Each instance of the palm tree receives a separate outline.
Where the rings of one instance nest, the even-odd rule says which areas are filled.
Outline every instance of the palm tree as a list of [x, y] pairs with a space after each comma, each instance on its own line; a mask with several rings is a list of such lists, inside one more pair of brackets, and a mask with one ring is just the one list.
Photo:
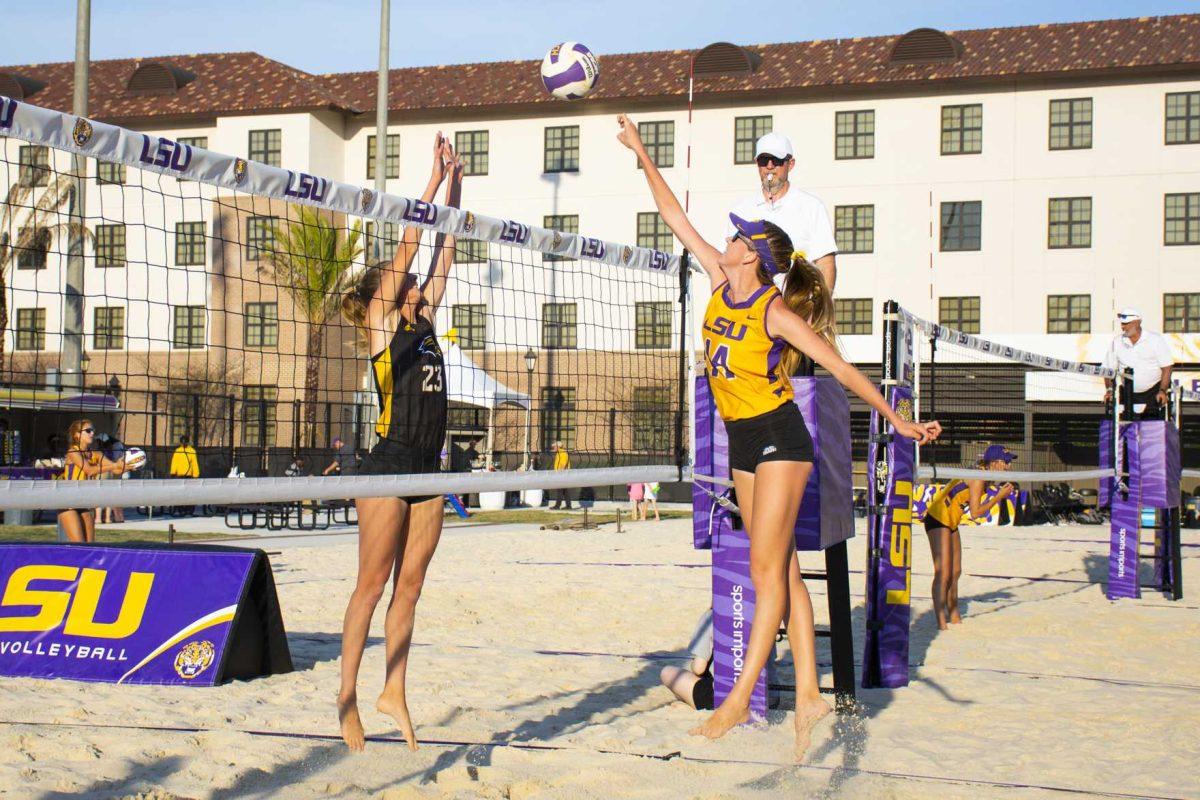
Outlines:
[[76, 221], [60, 221], [75, 198], [75, 179], [69, 175], [54, 175], [37, 197], [33, 199], [37, 187], [19, 180], [9, 188], [0, 216], [0, 373], [4, 371], [6, 354], [3, 332], [8, 330], [7, 285], [8, 272], [21, 253], [38, 249], [49, 250], [56, 236], [80, 237], [85, 243], [94, 238], [86, 226]]
[[324, 347], [325, 324], [339, 313], [342, 293], [346, 290], [353, 262], [360, 254], [361, 222], [357, 221], [345, 235], [332, 218], [308, 206], [298, 206], [298, 218], [283, 227], [276, 226], [272, 230], [273, 241], [265, 248], [266, 263], [278, 286], [287, 292], [308, 323], [304, 402], [304, 420], [310, 436], [316, 422], [320, 379], [320, 363]]

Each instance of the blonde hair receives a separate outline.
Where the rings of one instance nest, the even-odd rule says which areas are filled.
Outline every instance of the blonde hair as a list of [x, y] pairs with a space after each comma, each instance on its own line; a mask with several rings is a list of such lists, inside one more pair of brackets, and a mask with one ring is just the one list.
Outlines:
[[366, 316], [368, 304], [378, 291], [381, 281], [381, 270], [388, 262], [378, 262], [362, 271], [343, 294], [341, 301], [342, 316], [356, 328], [358, 348], [365, 353], [369, 347], [369, 339]]
[[73, 421], [68, 428], [67, 432], [68, 444], [68, 451], [74, 447], [78, 447], [81, 433], [84, 428], [90, 426], [94, 426], [90, 419], [83, 418]]
[[[808, 323], [819, 336], [836, 348], [836, 331], [833, 298], [822, 273], [801, 253], [794, 250], [792, 241], [783, 229], [771, 222], [764, 222], [764, 230], [774, 259], [785, 275], [782, 293], [785, 305]], [[783, 374], [791, 376], [801, 359], [802, 353], [789, 345], [781, 356], [780, 367]], [[758, 276], [763, 283], [772, 283], [772, 278], [760, 258]]]

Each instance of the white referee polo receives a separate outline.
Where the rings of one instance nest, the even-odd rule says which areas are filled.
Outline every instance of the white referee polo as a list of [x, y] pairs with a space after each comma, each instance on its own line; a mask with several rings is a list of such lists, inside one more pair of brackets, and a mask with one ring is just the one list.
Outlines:
[[[825, 204], [813, 195], [789, 185], [788, 191], [775, 203], [767, 202], [760, 191], [739, 201], [730, 211], [745, 220], [767, 220], [777, 225], [785, 231], [791, 239], [795, 250], [804, 252], [809, 261], [813, 262], [826, 255], [838, 253], [832, 225]], [[726, 220], [726, 239], [735, 233], [734, 225]]]
[[1173, 366], [1174, 358], [1168, 341], [1161, 333], [1143, 330], [1136, 344], [1123, 335], [1115, 338], [1104, 362], [1105, 367], [1116, 369], [1117, 364], [1132, 371], [1133, 375], [1133, 388], [1135, 392], [1144, 392], [1161, 384], [1162, 368]]

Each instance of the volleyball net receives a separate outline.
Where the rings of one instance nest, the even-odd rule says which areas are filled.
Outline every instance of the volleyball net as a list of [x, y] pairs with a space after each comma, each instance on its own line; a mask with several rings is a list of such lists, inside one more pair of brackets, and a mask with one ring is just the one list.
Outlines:
[[[3, 343], [0, 364], [1, 469], [10, 477], [49, 477], [65, 455], [68, 424], [85, 417], [114, 439], [101, 447], [144, 449], [149, 465], [128, 481], [1, 481], [0, 508], [39, 508], [196, 503], [218, 504], [584, 486], [680, 479], [686, 457], [686, 263], [668, 251], [673, 240], [657, 219], [647, 221], [650, 248], [613, 242], [580, 234], [577, 215], [546, 215], [541, 226], [449, 206], [387, 194], [279, 166], [282, 147], [278, 131], [255, 132], [253, 160], [212, 151], [206, 138], [147, 135], [0, 97], [0, 188], [5, 192], [0, 229]], [[354, 465], [376, 442], [381, 430], [372, 366], [339, 302], [367, 266], [393, 258], [407, 227], [423, 233], [411, 271], [427, 276], [448, 234], [457, 237], [454, 261], [434, 326], [445, 363], [448, 422], [439, 476], [354, 476]], [[169, 480], [180, 446], [194, 448], [199, 481]], [[554, 474], [552, 449], [559, 445], [570, 454], [572, 469]], [[423, 188], [430, 164], [414, 163], [403, 172]], [[472, 202], [472, 165], [468, 162], [462, 205]], [[336, 458], [341, 476], [321, 475]]]

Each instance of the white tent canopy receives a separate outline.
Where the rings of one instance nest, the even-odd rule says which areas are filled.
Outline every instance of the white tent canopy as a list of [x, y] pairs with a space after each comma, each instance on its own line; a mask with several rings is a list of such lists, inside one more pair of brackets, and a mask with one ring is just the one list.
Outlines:
[[448, 400], [494, 410], [505, 404], [530, 409], [530, 396], [513, 390], [502, 384], [474, 363], [457, 344], [443, 339], [442, 343], [446, 375]]

